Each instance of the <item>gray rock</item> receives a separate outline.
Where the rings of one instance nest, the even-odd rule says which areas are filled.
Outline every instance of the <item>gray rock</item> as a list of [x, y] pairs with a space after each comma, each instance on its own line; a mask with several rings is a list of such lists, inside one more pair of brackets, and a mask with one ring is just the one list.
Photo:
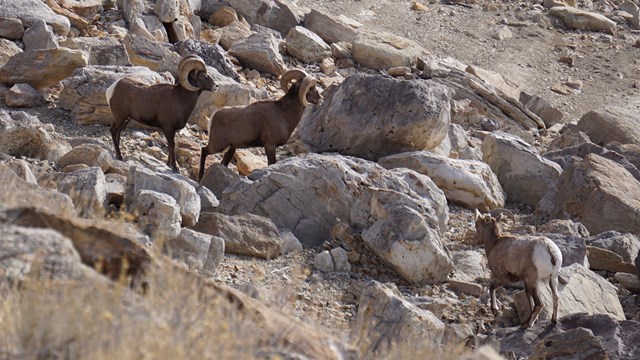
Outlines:
[[553, 219], [542, 225], [538, 229], [539, 232], [548, 233], [552, 233], [571, 236], [576, 237], [589, 237], [590, 235], [588, 231], [585, 226], [580, 223], [569, 220]]
[[343, 42], [348, 43], [352, 43], [357, 35], [357, 29], [363, 25], [343, 15], [337, 16], [333, 16], [313, 8], [309, 13], [305, 15], [304, 22], [305, 27], [317, 34], [325, 41], [329, 43]]
[[122, 9], [124, 17], [126, 21], [129, 26], [134, 23], [136, 19], [140, 18], [145, 11], [145, 0], [123, 0], [121, 7], [119, 3], [118, 9]]
[[315, 256], [314, 261], [314, 269], [315, 269], [324, 273], [333, 272], [334, 270], [334, 265], [333, 260], [329, 251], [325, 250]]
[[243, 66], [263, 72], [269, 73], [278, 76], [284, 73], [287, 68], [280, 53], [280, 45], [282, 40], [270, 33], [255, 33], [247, 38], [232, 45], [229, 49], [229, 54], [237, 58]]
[[138, 222], [143, 232], [151, 237], [152, 241], [157, 244], [163, 244], [176, 238], [180, 233], [180, 208], [176, 202], [176, 200], [169, 195], [150, 190], [141, 190], [135, 193], [133, 201], [129, 207], [129, 211], [137, 216]]
[[194, 226], [198, 221], [201, 207], [201, 203], [195, 187], [190, 180], [180, 175], [172, 173], [157, 173], [145, 168], [139, 166], [135, 166], [131, 168], [127, 178], [127, 187], [124, 200], [128, 207], [134, 200], [136, 193], [142, 190], [150, 190], [169, 195], [175, 199], [179, 207], [183, 226]]
[[13, 40], [18, 40], [22, 39], [25, 30], [21, 20], [17, 18], [5, 17], [0, 17], [0, 37]]
[[13, 18], [21, 20], [21, 21], [26, 29], [39, 20], [44, 20], [47, 24], [52, 26], [55, 32], [60, 35], [67, 35], [70, 29], [70, 22], [66, 17], [56, 14], [43, 2], [39, 0], [23, 0], [19, 1], [9, 0], [0, 0], [0, 18]]
[[86, 66], [88, 62], [87, 58], [83, 52], [79, 50], [73, 50], [62, 48], [40, 50], [24, 51], [13, 55], [0, 70], [0, 82], [13, 84], [18, 83], [27, 83], [37, 88], [43, 88], [54, 84], [64, 79], [72, 74], [75, 69]]
[[120, 209], [124, 202], [124, 195], [126, 188], [126, 176], [120, 174], [112, 173], [105, 174], [107, 199], [106, 200], [107, 205], [114, 205], [118, 209]]
[[560, 124], [564, 122], [566, 115], [560, 110], [553, 106], [546, 100], [535, 95], [531, 95], [524, 92], [520, 92], [519, 101], [530, 110], [540, 117], [548, 128], [556, 124]]
[[177, 69], [181, 56], [173, 50], [172, 45], [150, 40], [138, 35], [128, 34], [123, 41], [128, 54], [130, 61], [133, 65], [147, 67], [152, 70], [157, 72], [170, 71], [177, 79]]
[[201, 209], [206, 210], [204, 209], [210, 210], [219, 206], [219, 202], [216, 196], [212, 191], [207, 188], [203, 186], [197, 186], [197, 193], [200, 198], [201, 202]]
[[447, 135], [450, 119], [450, 91], [446, 88], [429, 81], [406, 81], [380, 76], [360, 75], [349, 76], [340, 86], [325, 91], [323, 104], [305, 113], [298, 127], [297, 132], [302, 142], [315, 152], [337, 152], [376, 161], [380, 157], [403, 152], [432, 149], [439, 145]]
[[165, 250], [169, 253], [171, 257], [184, 263], [191, 269], [202, 270], [206, 261], [211, 244], [212, 236], [207, 234], [200, 233], [189, 229], [183, 228], [177, 237], [166, 242], [165, 243]]
[[13, 86], [6, 92], [5, 97], [5, 104], [10, 107], [21, 107], [28, 108], [36, 106], [44, 102], [44, 97], [39, 91], [28, 84], [20, 83]]
[[363, 66], [376, 70], [385, 69], [401, 66], [415, 66], [419, 57], [427, 52], [417, 42], [389, 33], [383, 32], [361, 31], [354, 38], [352, 51], [354, 60]]
[[434, 210], [438, 218], [440, 231], [444, 233], [446, 232], [449, 219], [449, 208], [445, 194], [434, 182], [430, 177], [413, 170], [406, 168], [397, 168], [391, 169], [391, 173], [405, 181], [411, 189], [431, 203]]
[[640, 183], [627, 171], [623, 167], [612, 161], [594, 154], [589, 154], [582, 161], [570, 164], [565, 168], [563, 173], [558, 179], [555, 186], [545, 196], [540, 202], [537, 210], [541, 214], [545, 214], [554, 218], [571, 218], [580, 222], [592, 233], [599, 233], [609, 230], [616, 230], [621, 232], [640, 233], [640, 222], [636, 221], [640, 215]]
[[50, 162], [55, 163], [63, 156], [68, 152], [72, 150], [71, 144], [62, 139], [53, 139], [53, 140], [42, 145], [36, 153], [35, 158], [42, 160], [46, 160]]
[[57, 48], [58, 44], [55, 35], [50, 27], [46, 24], [44, 20], [38, 20], [33, 23], [24, 33], [22, 40], [25, 47], [25, 51], [31, 50], [50, 49]]
[[348, 258], [347, 251], [340, 247], [338, 247], [331, 250], [330, 253], [334, 266], [334, 271], [339, 272], [351, 272], [351, 265]]
[[549, 8], [548, 15], [560, 18], [564, 23], [567, 26], [574, 29], [597, 31], [605, 31], [611, 33], [616, 29], [616, 23], [603, 15], [578, 9], [570, 6], [557, 6], [550, 9]]
[[103, 172], [107, 172], [111, 165], [113, 159], [108, 150], [101, 146], [96, 144], [87, 143], [76, 146], [58, 160], [57, 165], [61, 169], [67, 166], [81, 164], [99, 167]]
[[624, 261], [621, 256], [614, 252], [609, 250], [593, 246], [587, 246], [589, 263], [591, 269], [612, 272], [624, 272], [632, 274], [636, 270], [633, 263]]
[[372, 357], [376, 354], [384, 353], [394, 346], [407, 346], [417, 351], [428, 344], [440, 344], [445, 330], [445, 324], [432, 313], [426, 310], [421, 309], [406, 300], [394, 284], [382, 284], [375, 281], [370, 281], [365, 286], [360, 297], [358, 309], [354, 326], [349, 337], [357, 344], [364, 357]]
[[617, 107], [607, 107], [597, 110], [591, 111], [582, 116], [578, 124], [578, 130], [585, 132], [596, 144], [603, 146], [611, 142], [618, 142], [622, 144], [631, 144], [640, 145], [640, 134], [636, 131], [640, 125], [640, 117], [633, 111], [628, 109]]
[[591, 267], [590, 266], [587, 255], [588, 252], [587, 247], [586, 239], [580, 236], [575, 236], [563, 234], [551, 233], [545, 233], [543, 235], [549, 238], [560, 248], [563, 258], [562, 266], [565, 267], [574, 264], [579, 264], [587, 268]]
[[51, 137], [43, 127], [42, 123], [37, 118], [22, 111], [14, 111], [8, 112], [0, 108], [0, 152], [14, 156], [24, 156], [31, 157], [39, 151], [43, 145], [51, 141]]
[[331, 49], [318, 35], [307, 29], [300, 26], [296, 26], [289, 31], [286, 37], [286, 48], [288, 53], [297, 59], [307, 63], [314, 62], [319, 62], [331, 56]]
[[[201, 23], [199, 17], [195, 16], [193, 18], [180, 15], [177, 20], [171, 23], [170, 26], [172, 30], [170, 33], [173, 41], [183, 41], [191, 39], [198, 39], [199, 37]], [[195, 19], [198, 19], [197, 23]]]
[[539, 359], [551, 359], [561, 357], [571, 353], [571, 358], [592, 359], [608, 359], [607, 354], [601, 342], [593, 333], [590, 329], [580, 328], [575, 328], [560, 334], [548, 336], [543, 341], [539, 341], [535, 346], [529, 358], [530, 360]]
[[95, 46], [91, 48], [89, 59], [89, 65], [99, 65], [122, 66], [131, 66], [128, 54], [125, 47], [121, 43], [116, 45], [107, 45]]
[[208, 66], [214, 67], [217, 70], [223, 75], [234, 80], [239, 81], [240, 77], [230, 59], [220, 46], [210, 44], [206, 42], [194, 40], [178, 41], [174, 46], [175, 51], [179, 53], [182, 56], [193, 54], [200, 56]]
[[587, 241], [588, 245], [597, 247], [609, 250], [619, 255], [624, 262], [633, 263], [636, 259], [637, 255], [640, 250], [640, 240], [636, 235], [629, 233], [622, 233], [615, 231], [608, 231], [591, 237]]
[[77, 215], [84, 218], [95, 218], [103, 215], [105, 210], [107, 192], [106, 191], [106, 181], [103, 172], [97, 167], [90, 167], [75, 171], [66, 175], [58, 185], [58, 191], [65, 194], [69, 195], [73, 201]]
[[118, 80], [126, 77], [147, 85], [163, 83], [173, 83], [173, 78], [167, 74], [159, 74], [144, 67], [136, 66], [132, 67], [108, 66], [90, 66], [78, 70], [70, 77], [63, 81], [64, 88], [59, 97], [60, 106], [64, 109], [71, 111], [71, 118], [78, 124], [95, 124], [110, 125], [113, 121], [113, 117], [107, 102], [105, 94], [108, 87]]
[[2, 240], [0, 244], [0, 284], [17, 286], [24, 280], [38, 272], [53, 279], [101, 281], [93, 269], [83, 264], [77, 251], [70, 240], [53, 229], [36, 229], [6, 224], [0, 227], [0, 236]]
[[282, 248], [281, 252], [283, 256], [284, 255], [290, 253], [297, 253], [302, 252], [303, 248], [302, 245], [296, 236], [290, 230], [286, 229], [280, 229], [279, 231], [280, 237], [282, 241]]
[[[24, 51], [19, 47], [12, 41], [4, 38], [0, 38], [0, 68], [8, 62], [10, 58], [19, 53]], [[0, 92], [0, 98], [3, 96]]]
[[193, 230], [220, 237], [225, 240], [225, 252], [270, 259], [277, 257], [282, 252], [282, 242], [277, 229], [273, 223], [268, 219], [254, 214], [246, 214], [231, 216], [218, 213], [203, 212], [198, 223], [193, 226]]
[[536, 207], [540, 201], [554, 184], [562, 172], [560, 166], [542, 157], [534, 147], [528, 144], [518, 137], [502, 132], [495, 132], [485, 138], [482, 147], [484, 161], [489, 165], [498, 178], [510, 201], [523, 203], [532, 207]]
[[214, 193], [217, 198], [222, 198], [224, 190], [228, 187], [235, 181], [241, 178], [238, 174], [234, 172], [226, 166], [219, 163], [214, 163], [206, 169], [200, 182], [202, 186], [206, 187]]
[[451, 123], [449, 127], [448, 138], [451, 145], [450, 154], [446, 154], [449, 156], [455, 158], [470, 160], [478, 160], [482, 161], [482, 152], [480, 146], [473, 145], [473, 141], [478, 139], [468, 137], [464, 128], [458, 124]]
[[35, 185], [39, 185], [29, 165], [25, 160], [19, 159], [15, 159], [7, 164], [20, 179], [26, 182]]
[[176, 20], [180, 14], [179, 1], [177, 0], [157, 0], [154, 7], [154, 11], [161, 21], [165, 23], [170, 23]]
[[454, 271], [451, 278], [458, 281], [473, 282], [484, 279], [489, 279], [490, 275], [487, 263], [486, 257], [476, 251], [466, 250], [461, 250], [459, 251], [451, 251], [452, 259], [455, 266]]
[[454, 159], [436, 156], [426, 151], [419, 151], [392, 155], [379, 159], [378, 163], [386, 168], [393, 168], [404, 167], [414, 170], [431, 178], [438, 187], [442, 190], [449, 201], [461, 204], [472, 209], [475, 208], [486, 211], [504, 207], [506, 197], [497, 177], [485, 163], [479, 161]]
[[[605, 314], [619, 320], [624, 320], [625, 316], [618, 296], [616, 287], [600, 276], [579, 264], [574, 264], [561, 268], [560, 275], [567, 283], [560, 282], [558, 287], [559, 301], [558, 317], [561, 318], [567, 315], [582, 312], [590, 314]], [[540, 314], [539, 320], [550, 319], [552, 299], [548, 284], [543, 284], [539, 289], [543, 304], [547, 304]], [[525, 293], [521, 291], [516, 294], [514, 298], [520, 319], [523, 322], [530, 314], [529, 302]]]
[[159, 41], [169, 42], [168, 34], [166, 29], [164, 25], [156, 15], [151, 14], [149, 15], [144, 15], [140, 18], [144, 24], [145, 28]]
[[218, 268], [224, 257], [225, 251], [225, 239], [215, 236], [211, 236], [211, 243], [208, 252], [206, 261], [204, 265], [203, 269], [210, 274], [213, 274], [217, 268]]
[[250, 25], [243, 21], [238, 20], [218, 30], [220, 34], [220, 38], [219, 43], [223, 49], [228, 50], [235, 44], [243, 41], [253, 34], [251, 30]]

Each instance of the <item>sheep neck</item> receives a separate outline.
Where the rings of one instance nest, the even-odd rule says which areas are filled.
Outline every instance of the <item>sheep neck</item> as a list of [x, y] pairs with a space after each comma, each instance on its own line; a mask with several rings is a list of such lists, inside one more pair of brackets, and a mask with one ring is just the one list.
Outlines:
[[287, 115], [285, 115], [288, 126], [289, 133], [291, 134], [300, 121], [304, 108], [299, 99], [298, 91], [293, 91], [299, 89], [292, 89], [284, 96], [279, 100], [284, 111], [282, 112]]

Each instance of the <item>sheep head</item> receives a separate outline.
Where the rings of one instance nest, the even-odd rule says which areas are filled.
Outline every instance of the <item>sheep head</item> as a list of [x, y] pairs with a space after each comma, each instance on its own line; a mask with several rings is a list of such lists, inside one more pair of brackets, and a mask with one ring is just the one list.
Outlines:
[[504, 220], [505, 216], [511, 219], [515, 224], [515, 217], [513, 213], [506, 209], [497, 209], [488, 214], [481, 214], [476, 208], [475, 212], [476, 216], [475, 228], [476, 226], [476, 240], [484, 244], [487, 251], [489, 252], [498, 239], [502, 236], [501, 222]]
[[205, 90], [214, 91], [217, 87], [212, 77], [207, 72], [205, 63], [198, 55], [189, 55], [182, 58], [178, 66], [179, 82], [181, 86], [187, 90], [196, 92], [197, 91]]
[[322, 101], [322, 97], [316, 86], [317, 80], [303, 71], [298, 69], [294, 69], [288, 71], [282, 75], [281, 82], [281, 87], [286, 93], [290, 89], [294, 80], [300, 83], [299, 96], [300, 103], [305, 107], [309, 106], [312, 103], [318, 106]]

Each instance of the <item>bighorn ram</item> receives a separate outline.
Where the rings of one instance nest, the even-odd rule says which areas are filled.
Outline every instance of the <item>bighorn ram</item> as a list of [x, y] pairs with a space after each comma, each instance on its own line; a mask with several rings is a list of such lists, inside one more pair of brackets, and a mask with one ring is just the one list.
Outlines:
[[489, 268], [492, 273], [492, 279], [490, 284], [491, 308], [495, 316], [498, 312], [495, 292], [498, 287], [520, 280], [524, 281], [526, 294], [533, 312], [523, 325], [528, 328], [535, 323], [544, 306], [539, 295], [538, 286], [540, 280], [549, 281], [553, 299], [553, 308], [552, 323], [557, 323], [558, 303], [558, 274], [563, 261], [561, 252], [557, 245], [545, 236], [502, 235], [501, 222], [505, 214], [515, 222], [515, 216], [508, 210], [501, 209], [489, 214], [482, 214], [476, 209], [476, 239], [483, 242], [487, 255]]
[[189, 55], [181, 59], [178, 68], [179, 80], [178, 84], [158, 84], [150, 86], [143, 85], [126, 78], [118, 80], [107, 89], [106, 94], [107, 101], [112, 112], [114, 120], [110, 128], [117, 158], [122, 160], [119, 144], [122, 131], [131, 119], [147, 125], [161, 129], [166, 137], [169, 149], [168, 166], [177, 172], [177, 166], [175, 156], [175, 133], [186, 126], [187, 121], [195, 106], [201, 92], [205, 90], [214, 91], [216, 86], [212, 77], [207, 73], [204, 61], [196, 55]]
[[210, 154], [214, 154], [229, 148], [221, 161], [226, 167], [232, 159], [237, 149], [242, 148], [264, 146], [269, 165], [276, 162], [276, 147], [285, 144], [293, 131], [300, 121], [303, 111], [310, 103], [321, 104], [322, 98], [316, 86], [317, 80], [301, 70], [295, 69], [286, 72], [281, 79], [281, 87], [287, 93], [278, 100], [259, 101], [245, 106], [225, 108], [218, 110], [212, 117], [209, 130], [209, 140], [207, 145], [201, 149], [199, 180], [203, 176], [206, 157]]

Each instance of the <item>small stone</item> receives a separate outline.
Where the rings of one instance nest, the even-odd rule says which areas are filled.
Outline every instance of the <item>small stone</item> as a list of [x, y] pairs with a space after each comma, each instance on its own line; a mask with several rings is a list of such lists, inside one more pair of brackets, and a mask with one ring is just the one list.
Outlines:
[[561, 56], [559, 60], [560, 62], [568, 65], [571, 67], [575, 66], [574, 65], [574, 58], [570, 56]]
[[504, 40], [509, 39], [513, 37], [513, 34], [510, 29], [506, 26], [499, 26], [493, 36], [494, 39], [499, 40]]
[[458, 281], [452, 280], [448, 282], [448, 283], [451, 290], [463, 293], [469, 295], [477, 297], [481, 295], [483, 290], [482, 286], [477, 284], [463, 281]]
[[391, 76], [397, 77], [401, 76], [405, 76], [405, 75], [410, 73], [411, 72], [410, 68], [403, 66], [399, 66], [401, 67], [395, 67], [391, 68], [386, 72]]
[[322, 272], [330, 272], [334, 271], [334, 264], [330, 253], [326, 249], [319, 254], [315, 256], [314, 263], [314, 268]]
[[583, 85], [582, 81], [578, 80], [572, 80], [564, 82], [564, 85], [568, 86], [570, 88], [577, 90], [581, 90]]
[[335, 271], [340, 272], [347, 272], [351, 271], [351, 264], [349, 263], [347, 251], [340, 247], [338, 247], [331, 250], [330, 253], [332, 257]]
[[24, 83], [16, 84], [7, 91], [5, 95], [5, 102], [7, 106], [12, 107], [22, 107], [26, 108], [33, 107], [43, 102], [44, 99], [42, 95], [39, 91], [28, 84]]
[[572, 89], [564, 85], [560, 84], [556, 84], [552, 86], [550, 90], [561, 95], [569, 95], [573, 93]]
[[614, 279], [619, 283], [626, 289], [632, 292], [636, 293], [640, 293], [640, 280], [635, 274], [631, 274], [619, 272], [614, 275]]
[[416, 11], [426, 11], [428, 10], [427, 6], [419, 2], [413, 2], [411, 8], [411, 10]]
[[325, 75], [329, 75], [335, 71], [336, 70], [336, 66], [334, 61], [333, 58], [326, 58], [321, 61], [320, 66], [321, 69]]

